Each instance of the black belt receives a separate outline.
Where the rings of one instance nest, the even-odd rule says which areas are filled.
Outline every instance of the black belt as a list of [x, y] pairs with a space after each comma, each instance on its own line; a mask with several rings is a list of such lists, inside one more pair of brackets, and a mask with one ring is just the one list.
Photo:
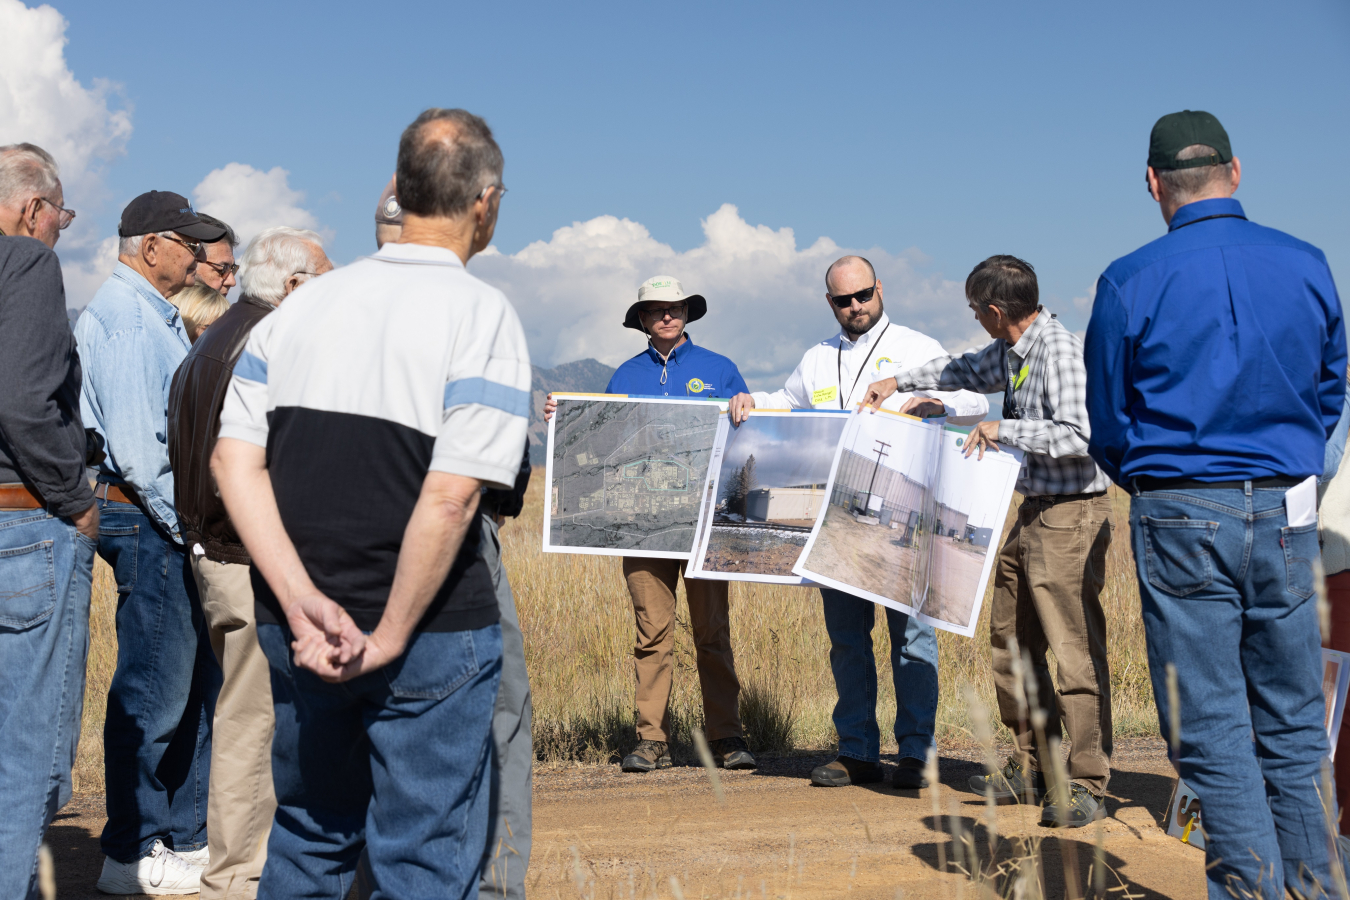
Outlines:
[[1058, 494], [1036, 495], [1026, 497], [1026, 502], [1040, 502], [1053, 504], [1063, 502], [1092, 500], [1106, 496], [1106, 491], [1095, 492], [1068, 494]]
[[1201, 481], [1193, 479], [1175, 478], [1160, 478], [1149, 476], [1137, 476], [1132, 480], [1136, 490], [1149, 492], [1175, 490], [1214, 489], [1243, 490], [1249, 482], [1253, 488], [1268, 488], [1293, 487], [1305, 481], [1307, 477], [1283, 476], [1273, 476], [1255, 479], [1232, 481]]

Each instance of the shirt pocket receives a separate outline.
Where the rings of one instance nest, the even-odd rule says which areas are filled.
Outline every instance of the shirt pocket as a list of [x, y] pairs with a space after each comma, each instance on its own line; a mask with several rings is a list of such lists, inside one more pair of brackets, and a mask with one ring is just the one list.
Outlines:
[[1145, 565], [1150, 585], [1174, 596], [1184, 597], [1208, 587], [1213, 581], [1213, 545], [1219, 526], [1218, 522], [1184, 518], [1154, 518], [1145, 516], [1140, 518], [1145, 544]]
[[57, 601], [54, 566], [53, 541], [49, 540], [17, 548], [0, 549], [0, 629], [17, 631], [27, 629], [41, 623], [52, 615]]

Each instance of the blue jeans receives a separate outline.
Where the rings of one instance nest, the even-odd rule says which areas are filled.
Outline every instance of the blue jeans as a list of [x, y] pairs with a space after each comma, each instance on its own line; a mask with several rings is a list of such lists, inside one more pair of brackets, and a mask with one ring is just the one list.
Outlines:
[[35, 878], [38, 848], [54, 815], [70, 799], [72, 767], [79, 738], [84, 693], [94, 542], [77, 533], [69, 521], [38, 511], [0, 512], [0, 808], [0, 898], [36, 897]]
[[[839, 590], [821, 588], [826, 628], [831, 641], [830, 662], [838, 695], [832, 719], [839, 737], [839, 755], [875, 763], [880, 759], [880, 734], [876, 714], [878, 683], [871, 633], [875, 623], [877, 604]], [[938, 697], [938, 652], [935, 629], [901, 612], [885, 607], [891, 646], [891, 659], [897, 704], [894, 730], [899, 758], [926, 759], [929, 747], [933, 745]]]
[[350, 890], [363, 847], [369, 858], [372, 900], [395, 898], [468, 898], [477, 896], [484, 848], [489, 830], [491, 728], [501, 669], [502, 639], [498, 624], [472, 631], [416, 633], [405, 654], [385, 668], [336, 685], [292, 665], [289, 630], [278, 624], [258, 623], [259, 641], [271, 667], [276, 727], [271, 765], [278, 804], [258, 896], [344, 899]]
[[116, 620], [118, 659], [108, 696], [104, 735], [107, 821], [100, 841], [104, 854], [119, 862], [130, 863], [148, 854], [157, 839], [174, 850], [189, 852], [205, 847], [211, 722], [222, 673], [211, 652], [194, 580], [183, 547], [164, 534], [133, 504], [101, 501], [99, 554], [112, 568], [119, 593]]
[[1329, 838], [1319, 793], [1322, 763], [1330, 751], [1325, 731], [1320, 642], [1312, 564], [1320, 552], [1315, 524], [1287, 528], [1283, 489], [1252, 488], [1249, 482], [1245, 489], [1203, 489], [1135, 493], [1131, 506], [1131, 541], [1136, 559], [1151, 676], [1163, 734], [1171, 734], [1165, 665], [1175, 664], [1180, 705], [1180, 775], [1202, 797], [1210, 898], [1249, 896], [1284, 897], [1284, 888], [1305, 889], [1315, 879], [1330, 893]]

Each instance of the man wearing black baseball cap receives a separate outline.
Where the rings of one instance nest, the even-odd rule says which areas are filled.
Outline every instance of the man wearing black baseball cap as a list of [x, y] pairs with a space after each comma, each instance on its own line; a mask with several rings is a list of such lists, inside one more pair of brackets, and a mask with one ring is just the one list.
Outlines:
[[1314, 563], [1319, 557], [1315, 476], [1322, 474], [1325, 446], [1343, 411], [1347, 349], [1340, 301], [1323, 252], [1284, 233], [1252, 223], [1233, 196], [1242, 172], [1224, 128], [1211, 113], [1187, 110], [1162, 117], [1153, 127], [1145, 179], [1168, 224], [1168, 234], [1110, 265], [1099, 281], [1085, 344], [1091, 455], [1106, 474], [1131, 492], [1130, 524], [1153, 688], [1164, 734], [1179, 721], [1179, 773], [1203, 801], [1209, 898], [1333, 894], [1328, 819], [1323, 813], [1322, 764], [1328, 755]]
[[101, 523], [98, 552], [114, 570], [121, 596], [117, 618], [118, 664], [111, 684], [104, 732], [108, 821], [100, 843], [106, 857], [98, 888], [112, 894], [196, 892], [207, 857], [205, 804], [187, 799], [207, 797], [211, 722], [209, 713], [221, 674], [209, 647], [174, 505], [173, 477], [165, 441], [171, 379], [191, 344], [178, 310], [166, 299], [193, 282], [197, 264], [206, 258], [202, 244], [225, 237], [225, 228], [201, 220], [183, 195], [153, 190], [134, 199], [124, 210], [119, 228], [119, 263], [76, 323], [75, 333], [83, 366], [81, 408], [84, 423], [104, 436], [108, 454], [99, 467], [97, 489]]

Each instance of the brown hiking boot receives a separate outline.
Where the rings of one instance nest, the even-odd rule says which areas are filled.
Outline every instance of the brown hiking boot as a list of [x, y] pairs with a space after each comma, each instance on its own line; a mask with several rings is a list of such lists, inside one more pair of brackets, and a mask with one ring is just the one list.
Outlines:
[[884, 771], [879, 763], [863, 761], [841, 756], [829, 763], [818, 767], [813, 770], [809, 778], [814, 785], [830, 787], [881, 782], [884, 777]]
[[757, 762], [749, 750], [746, 741], [741, 737], [734, 736], [711, 741], [709, 747], [716, 765], [730, 770], [751, 769], [757, 768]]
[[672, 762], [667, 743], [648, 740], [641, 740], [635, 749], [622, 759], [621, 770], [625, 772], [643, 773], [662, 768], [668, 768], [672, 766]]

